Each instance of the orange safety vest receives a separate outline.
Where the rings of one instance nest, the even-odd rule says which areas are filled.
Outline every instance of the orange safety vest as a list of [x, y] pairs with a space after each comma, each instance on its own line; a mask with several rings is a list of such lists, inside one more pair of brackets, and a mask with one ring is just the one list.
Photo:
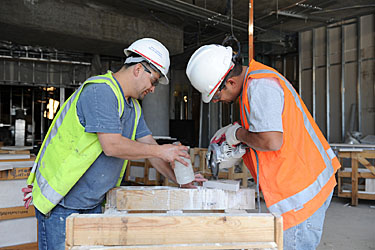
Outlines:
[[[278, 71], [252, 60], [249, 66], [248, 73], [244, 81], [242, 93], [240, 97], [240, 113], [242, 126], [249, 130], [250, 107], [248, 97], [248, 85], [251, 79], [271, 77], [278, 79], [284, 93], [284, 109], [282, 114], [283, 134], [283, 143], [279, 151], [257, 152], [259, 159], [259, 184], [268, 208], [270, 212], [282, 215], [283, 219], [284, 230], [299, 224], [308, 218], [322, 206], [336, 185], [335, 173], [340, 166], [339, 161], [306, 107], [302, 100], [293, 87]], [[243, 158], [244, 162], [256, 180], [256, 169], [257, 165], [254, 151], [248, 149]]]

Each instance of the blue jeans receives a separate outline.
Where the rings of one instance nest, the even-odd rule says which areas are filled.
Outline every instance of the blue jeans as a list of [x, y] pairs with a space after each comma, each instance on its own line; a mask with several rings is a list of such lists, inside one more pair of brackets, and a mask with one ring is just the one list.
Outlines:
[[92, 209], [82, 210], [71, 209], [65, 208], [59, 205], [54, 208], [49, 215], [45, 215], [41, 213], [35, 208], [35, 212], [38, 223], [38, 242], [39, 250], [65, 250], [65, 242], [66, 218], [70, 215], [74, 213], [85, 214], [95, 214], [103, 212], [101, 211], [101, 204], [96, 207]]
[[333, 191], [323, 205], [311, 216], [308, 219], [301, 223], [284, 231], [283, 238], [284, 250], [315, 250], [319, 244], [322, 236], [324, 220], [326, 211], [330, 204], [332, 197]]

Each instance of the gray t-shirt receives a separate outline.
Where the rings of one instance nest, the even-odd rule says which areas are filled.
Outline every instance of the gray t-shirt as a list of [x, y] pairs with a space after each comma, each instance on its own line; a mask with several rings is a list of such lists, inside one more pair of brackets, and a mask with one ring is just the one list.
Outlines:
[[[77, 104], [77, 114], [81, 123], [85, 128], [85, 132], [92, 133], [102, 132], [103, 133], [121, 133], [123, 137], [131, 138], [134, 126], [135, 114], [135, 110], [132, 102], [129, 98], [130, 103], [125, 102], [123, 115], [119, 118], [117, 98], [111, 88], [106, 84], [88, 84], [82, 91]], [[74, 209], [91, 209], [102, 203], [106, 193], [115, 186], [119, 177], [124, 161], [123, 159], [107, 156], [102, 152], [99, 156], [59, 204], [67, 208]], [[135, 138], [141, 138], [151, 134], [151, 133], [145, 122], [142, 112], [137, 128]]]
[[259, 79], [251, 79], [251, 81], [248, 85], [248, 97], [250, 109], [249, 126], [249, 131], [254, 132], [263, 132], [276, 131], [283, 132], [282, 118], [282, 114], [284, 106], [284, 93], [282, 88], [279, 82], [276, 78], [261, 78]]

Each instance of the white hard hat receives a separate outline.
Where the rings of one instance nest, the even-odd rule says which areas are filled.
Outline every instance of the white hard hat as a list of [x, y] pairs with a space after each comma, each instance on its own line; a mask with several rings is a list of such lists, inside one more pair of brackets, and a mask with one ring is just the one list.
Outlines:
[[[167, 75], [169, 69], [170, 63], [169, 53], [167, 49], [163, 44], [156, 40], [151, 38], [143, 38], [132, 43], [128, 48], [124, 49], [125, 56], [129, 56], [132, 52], [139, 55], [146, 61], [153, 66], [159, 70], [161, 74], [159, 81], [162, 84], [168, 84], [169, 82]], [[129, 57], [124, 63], [132, 62]], [[134, 59], [133, 62], [137, 62]]]
[[194, 88], [196, 88], [202, 95], [202, 99], [204, 103], [209, 103], [225, 77], [234, 66], [234, 64], [232, 61], [232, 48], [219, 45], [205, 45], [196, 50], [189, 60], [186, 71], [187, 76]]

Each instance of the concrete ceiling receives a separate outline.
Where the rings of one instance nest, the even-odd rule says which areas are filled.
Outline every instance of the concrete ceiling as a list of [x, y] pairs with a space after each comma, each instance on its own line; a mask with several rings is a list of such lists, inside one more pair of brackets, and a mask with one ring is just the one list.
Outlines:
[[[93, 0], [3, 0], [0, 9], [0, 39], [26, 45], [39, 45], [105, 55], [117, 56], [121, 53], [122, 49], [138, 38], [147, 36], [156, 38], [163, 42], [171, 51], [172, 55], [188, 55], [200, 45], [210, 43], [221, 43], [226, 34], [232, 33], [243, 43], [247, 43], [248, 36], [247, 31], [249, 4], [248, 0]], [[254, 0], [254, 7], [255, 43], [266, 43], [284, 48], [284, 52], [290, 52], [295, 50], [296, 32], [375, 12], [375, 0], [274, 0], [270, 1]]]

